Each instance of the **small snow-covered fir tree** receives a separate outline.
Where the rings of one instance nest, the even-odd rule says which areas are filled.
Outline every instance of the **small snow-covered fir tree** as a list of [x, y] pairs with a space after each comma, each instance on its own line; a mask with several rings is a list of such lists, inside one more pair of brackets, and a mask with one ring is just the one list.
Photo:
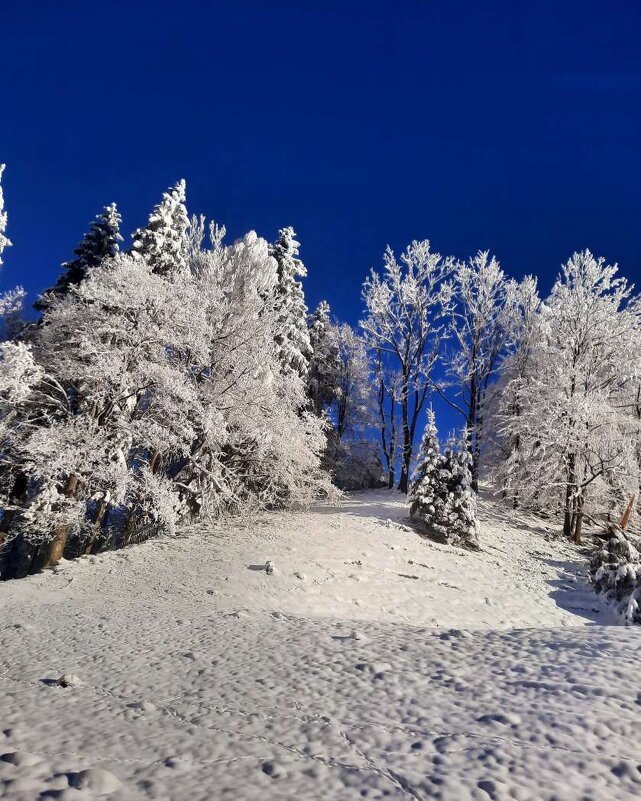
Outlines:
[[442, 482], [440, 473], [442, 465], [442, 459], [434, 413], [431, 407], [427, 414], [427, 423], [420, 446], [417, 466], [413, 476], [409, 494], [411, 516], [425, 521], [434, 519], [437, 511], [436, 507], [441, 505], [438, 495], [438, 490]]
[[602, 594], [613, 603], [625, 622], [641, 624], [641, 557], [640, 553], [641, 543], [638, 538], [632, 538], [618, 525], [611, 529], [611, 537], [601, 545], [593, 554], [590, 561], [591, 581], [597, 593]]
[[447, 467], [450, 477], [449, 490], [446, 506], [446, 514], [450, 522], [449, 527], [459, 543], [473, 549], [478, 549], [479, 545], [476, 519], [477, 511], [477, 497], [473, 487], [473, 459], [467, 446], [468, 436], [466, 432], [459, 442], [457, 448], [447, 450], [445, 455]]
[[449, 446], [444, 453], [440, 452], [437, 429], [433, 409], [428, 410], [428, 421], [419, 452], [419, 460], [410, 488], [411, 516], [424, 524], [429, 535], [438, 541], [461, 545], [474, 549], [479, 548], [476, 520], [476, 496], [472, 486], [471, 457], [466, 446], [466, 437], [462, 438], [457, 448]]
[[119, 244], [123, 241], [120, 231], [121, 217], [114, 202], [104, 208], [91, 223], [88, 231], [74, 250], [76, 258], [62, 265], [64, 271], [53, 288], [44, 293], [35, 304], [36, 309], [43, 311], [50, 306], [54, 297], [58, 297], [66, 293], [71, 285], [78, 285], [86, 278], [88, 270], [97, 266], [106, 258], [114, 258], [120, 250]]
[[276, 338], [280, 361], [284, 372], [297, 372], [302, 378], [307, 376], [311, 354], [310, 336], [307, 325], [307, 311], [302, 284], [296, 277], [306, 277], [307, 273], [306, 268], [298, 256], [300, 246], [295, 237], [295, 231], [291, 226], [280, 230], [278, 239], [270, 248], [270, 255], [276, 260], [278, 281], [275, 301], [278, 314], [278, 322]]
[[188, 231], [190, 223], [185, 203], [186, 199], [186, 183], [183, 179], [165, 193], [161, 202], [154, 207], [146, 227], [136, 230], [133, 235], [132, 251], [135, 255], [144, 256], [154, 272], [160, 275], [168, 275], [185, 268], [189, 249]]
[[6, 236], [5, 233], [7, 225], [7, 214], [4, 208], [4, 201], [1, 180], [3, 172], [5, 168], [5, 164], [0, 164], [0, 267], [2, 264], [2, 253], [5, 247], [12, 245], [10, 241]]

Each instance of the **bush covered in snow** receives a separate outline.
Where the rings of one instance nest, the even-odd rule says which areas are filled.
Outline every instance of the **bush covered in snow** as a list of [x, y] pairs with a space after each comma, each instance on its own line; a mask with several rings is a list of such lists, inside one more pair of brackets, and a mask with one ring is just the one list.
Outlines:
[[619, 526], [613, 526], [610, 530], [611, 535], [593, 555], [590, 561], [591, 580], [598, 594], [603, 594], [615, 604], [620, 614], [627, 623], [641, 624], [641, 540], [628, 536]]

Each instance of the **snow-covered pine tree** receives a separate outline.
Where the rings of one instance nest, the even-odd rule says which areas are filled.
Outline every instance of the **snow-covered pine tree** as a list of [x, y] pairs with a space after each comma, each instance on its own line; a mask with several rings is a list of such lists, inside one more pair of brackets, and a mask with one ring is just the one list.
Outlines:
[[424, 524], [430, 537], [442, 542], [461, 545], [475, 550], [479, 548], [476, 520], [476, 494], [472, 488], [471, 456], [467, 447], [467, 434], [457, 443], [457, 447], [449, 446], [444, 453], [440, 453], [434, 414], [431, 408], [428, 412], [428, 421], [419, 452], [419, 460], [410, 488], [411, 516]]
[[641, 624], [641, 556], [639, 552], [641, 548], [641, 540], [631, 537], [620, 527], [616, 526], [611, 529], [611, 537], [600, 545], [593, 553], [590, 562], [591, 581], [597, 593], [602, 594], [613, 603], [625, 622]]
[[305, 266], [298, 257], [300, 244], [295, 239], [295, 230], [291, 227], [280, 229], [278, 239], [270, 248], [270, 255], [276, 260], [278, 281], [275, 301], [278, 314], [278, 322], [276, 340], [282, 368], [285, 373], [294, 371], [305, 379], [308, 373], [311, 354], [310, 337], [307, 325], [307, 311], [302, 284], [296, 277], [306, 277], [307, 273]]
[[66, 293], [71, 285], [78, 285], [86, 278], [88, 270], [97, 266], [106, 258], [114, 258], [119, 251], [119, 245], [123, 240], [120, 231], [121, 217], [114, 202], [104, 207], [91, 223], [88, 231], [74, 250], [76, 258], [68, 262], [63, 263], [63, 272], [54, 287], [43, 294], [34, 305], [37, 310], [43, 311], [49, 307], [54, 297], [58, 297]]
[[4, 208], [4, 201], [2, 187], [1, 183], [2, 175], [6, 165], [0, 163], [0, 267], [2, 264], [2, 253], [5, 247], [12, 245], [10, 241], [6, 236], [5, 233], [7, 225], [7, 214]]
[[318, 416], [335, 400], [340, 364], [338, 357], [338, 346], [335, 335], [336, 331], [331, 321], [329, 304], [325, 301], [321, 301], [309, 319], [309, 333], [311, 353], [307, 378], [307, 387], [313, 409]]
[[[0, 321], [2, 328], [0, 336], [5, 337], [12, 334], [19, 325], [24, 299], [26, 294], [23, 288], [19, 286], [0, 295]], [[0, 163], [0, 267], [3, 263], [2, 256], [4, 249], [12, 244], [6, 235], [7, 219], [7, 213], [4, 209], [4, 200], [1, 181], [5, 165]]]
[[430, 406], [427, 413], [427, 423], [420, 446], [417, 466], [413, 475], [409, 493], [410, 509], [411, 516], [426, 522], [435, 519], [437, 512], [437, 507], [442, 505], [438, 491], [442, 482], [440, 473], [442, 466], [442, 460], [434, 412]]
[[132, 252], [145, 257], [154, 272], [160, 275], [168, 275], [181, 270], [186, 266], [188, 253], [188, 231], [190, 223], [185, 203], [186, 199], [186, 182], [182, 178], [175, 186], [164, 193], [162, 201], [154, 207], [146, 227], [136, 230], [133, 235]]
[[454, 535], [458, 543], [475, 550], [479, 548], [478, 532], [476, 519], [477, 513], [477, 496], [473, 486], [473, 459], [467, 446], [470, 439], [466, 431], [458, 443], [458, 447], [454, 449], [448, 449], [445, 454], [447, 466], [451, 476], [450, 491], [448, 496], [446, 513], [451, 521], [450, 530]]

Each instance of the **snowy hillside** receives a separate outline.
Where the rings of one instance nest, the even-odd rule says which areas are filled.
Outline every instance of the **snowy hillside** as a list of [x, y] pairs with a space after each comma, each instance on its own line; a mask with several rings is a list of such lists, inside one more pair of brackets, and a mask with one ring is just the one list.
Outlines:
[[[641, 635], [637, 629], [597, 625], [614, 621], [585, 583], [579, 551], [556, 541], [536, 521], [524, 519], [486, 498], [480, 507], [482, 552], [475, 554], [422, 540], [407, 524], [406, 511], [397, 493], [369, 492], [306, 513], [266, 516], [259, 525], [202, 527], [173, 540], [153, 541], [122, 551], [65, 563], [53, 571], [0, 585], [1, 633], [0, 799], [115, 799], [449, 799], [633, 799], [641, 789], [639, 658]], [[75, 674], [82, 683], [64, 689], [55, 683], [62, 674]], [[269, 558], [276, 567], [272, 576], [260, 569]]]

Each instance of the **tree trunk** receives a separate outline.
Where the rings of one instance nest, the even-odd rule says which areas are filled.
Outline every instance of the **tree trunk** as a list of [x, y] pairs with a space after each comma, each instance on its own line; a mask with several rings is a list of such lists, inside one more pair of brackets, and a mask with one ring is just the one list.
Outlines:
[[573, 513], [575, 484], [576, 480], [575, 471], [575, 458], [574, 454], [569, 454], [567, 460], [567, 478], [564, 517], [564, 525], [563, 532], [568, 538], [572, 536]]
[[[472, 461], [471, 468], [471, 485], [473, 490], [478, 494], [478, 462], [475, 438], [477, 434], [479, 390], [477, 373], [475, 368], [472, 373], [469, 386], [470, 396], [470, 402], [467, 419], [467, 429], [466, 434], [468, 451]], [[474, 346], [473, 353], [473, 359], [476, 360], [476, 346]]]
[[407, 410], [403, 410], [403, 454], [399, 484], [399, 489], [402, 493], [407, 494], [409, 487], [409, 477], [412, 452], [412, 446], [409, 426], [407, 420]]
[[582, 494], [577, 499], [577, 506], [574, 523], [573, 542], [578, 545], [582, 545], [582, 526], [583, 516], [584, 498]]
[[[44, 561], [43, 568], [47, 568], [55, 565], [59, 562], [63, 555], [69, 532], [70, 525], [62, 525], [55, 530], [53, 540], [49, 544], [48, 551], [45, 556]], [[63, 492], [66, 497], [71, 498], [75, 495], [79, 482], [79, 477], [72, 473], [68, 478]]]
[[90, 554], [92, 550], [96, 537], [101, 528], [107, 508], [107, 501], [103, 498], [99, 503], [89, 535], [84, 543], [83, 554]]

